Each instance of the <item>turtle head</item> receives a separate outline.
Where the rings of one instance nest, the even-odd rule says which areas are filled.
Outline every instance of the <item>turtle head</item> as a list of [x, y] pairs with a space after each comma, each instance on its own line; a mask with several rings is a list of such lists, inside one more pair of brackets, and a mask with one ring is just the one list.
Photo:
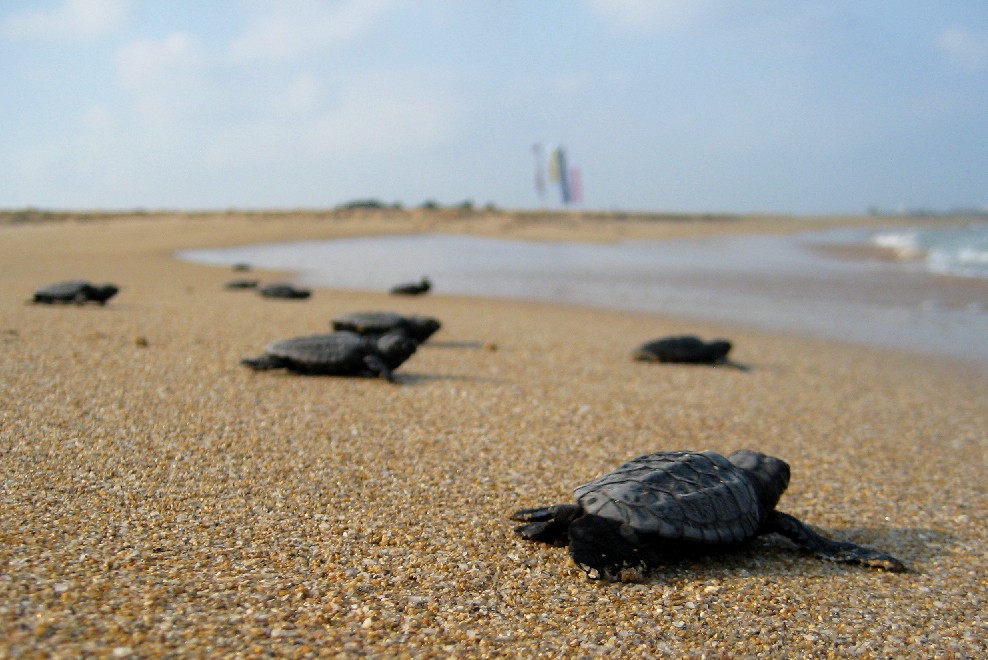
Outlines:
[[376, 340], [376, 348], [378, 352], [387, 364], [393, 369], [400, 365], [412, 355], [416, 351], [418, 343], [414, 340], [399, 334], [386, 334]]
[[756, 489], [760, 504], [765, 512], [774, 510], [782, 494], [787, 488], [790, 478], [790, 468], [788, 464], [780, 459], [749, 450], [739, 450], [727, 457], [729, 461], [749, 474]]
[[102, 286], [94, 286], [92, 291], [90, 294], [91, 298], [101, 303], [104, 303], [119, 292], [119, 288], [112, 284], [106, 284]]
[[717, 339], [708, 343], [708, 348], [713, 355], [719, 360], [726, 360], [728, 354], [732, 348], [731, 342], [721, 339]]
[[408, 333], [412, 338], [421, 343], [425, 341], [441, 328], [441, 324], [437, 319], [424, 316], [412, 316], [407, 318]]

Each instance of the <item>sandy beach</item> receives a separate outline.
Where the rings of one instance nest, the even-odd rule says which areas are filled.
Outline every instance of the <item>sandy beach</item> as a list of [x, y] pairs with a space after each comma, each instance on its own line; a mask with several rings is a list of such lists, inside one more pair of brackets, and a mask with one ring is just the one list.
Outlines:
[[[948, 360], [644, 314], [443, 295], [398, 299], [383, 293], [317, 290], [308, 301], [277, 301], [222, 288], [232, 271], [176, 260], [175, 250], [370, 234], [442, 231], [517, 238], [602, 241], [905, 223], [916, 219], [644, 216], [418, 213], [231, 213], [38, 219], [0, 222], [0, 420], [0, 655], [13, 657], [308, 656], [750, 656], [979, 657], [988, 653], [988, 534], [985, 528], [988, 415], [988, 376]], [[779, 507], [832, 536], [881, 549], [902, 559], [912, 570], [900, 575], [820, 561], [771, 536], [734, 553], [671, 564], [636, 584], [589, 581], [564, 550], [525, 542], [515, 537], [509, 514], [517, 508], [571, 501], [572, 488], [632, 457], [662, 449], [709, 449], [726, 454], [741, 447], [781, 457], [792, 466], [792, 482]], [[327, 331], [333, 315], [370, 308], [437, 316], [444, 328], [397, 371], [398, 382], [250, 372], [238, 363], [275, 339]], [[730, 338], [748, 370], [635, 363], [629, 352], [646, 339], [685, 332]], [[119, 283], [122, 292], [104, 307], [25, 305], [37, 286], [75, 277]], [[288, 274], [253, 271], [266, 281]]]

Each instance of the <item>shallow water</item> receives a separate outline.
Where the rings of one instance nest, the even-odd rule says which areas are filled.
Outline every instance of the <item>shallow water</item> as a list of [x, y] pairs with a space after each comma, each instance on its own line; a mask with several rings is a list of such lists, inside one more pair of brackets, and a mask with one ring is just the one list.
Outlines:
[[910, 262], [917, 268], [936, 274], [988, 279], [988, 223], [979, 222], [960, 227], [929, 229], [910, 229], [898, 231], [884, 231], [875, 233], [871, 239], [875, 245], [892, 250], [901, 258]]
[[186, 251], [177, 256], [190, 261], [222, 265], [246, 262], [260, 268], [296, 271], [298, 284], [345, 289], [384, 290], [397, 283], [429, 276], [437, 293], [529, 299], [666, 314], [686, 318], [744, 324], [763, 329], [977, 360], [988, 367], [988, 280], [939, 277], [915, 268], [913, 262], [840, 258], [828, 254], [821, 246], [870, 245], [875, 232], [843, 231], [786, 236], [746, 236], [596, 244], [525, 241], [439, 234], [386, 236]]

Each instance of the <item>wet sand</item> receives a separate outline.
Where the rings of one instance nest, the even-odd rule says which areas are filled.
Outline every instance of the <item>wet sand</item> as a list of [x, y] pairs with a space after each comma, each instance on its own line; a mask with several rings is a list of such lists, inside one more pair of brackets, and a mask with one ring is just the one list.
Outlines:
[[434, 232], [312, 241], [296, 241], [179, 252], [180, 257], [197, 263], [228, 267], [245, 262], [263, 268], [296, 270], [295, 281], [305, 286], [382, 292], [394, 284], [430, 274], [441, 294], [505, 298], [649, 313], [750, 327], [773, 332], [844, 341], [978, 362], [988, 372], [988, 279], [951, 277], [923, 272], [917, 263], [886, 263], [861, 250], [831, 252], [853, 240], [865, 243], [871, 230], [841, 230], [787, 235], [754, 234], [590, 243], [583, 241], [541, 241]]
[[[0, 518], [0, 649], [8, 655], [280, 655], [565, 656], [650, 654], [980, 656], [987, 652], [985, 478], [988, 383], [983, 373], [949, 361], [651, 315], [438, 295], [402, 300], [382, 294], [317, 290], [309, 301], [274, 301], [223, 289], [231, 270], [180, 262], [170, 255], [180, 249], [387, 232], [462, 231], [514, 237], [590, 240], [793, 229], [785, 218], [726, 220], [609, 220], [574, 216], [461, 218], [429, 216], [384, 218], [227, 214], [215, 217], [165, 217], [14, 224], [0, 227], [0, 323], [2, 404]], [[743, 446], [780, 456], [792, 465], [793, 480], [779, 507], [833, 535], [882, 549], [904, 560], [913, 571], [898, 575], [821, 562], [769, 537], [733, 554], [673, 564], [635, 585], [589, 582], [562, 550], [519, 541], [507, 517], [515, 508], [568, 501], [573, 487], [631, 457], [659, 449], [710, 449], [726, 453]], [[397, 372], [399, 383], [250, 372], [237, 363], [273, 339], [328, 330], [330, 318], [342, 312], [376, 308], [436, 315], [445, 327]], [[730, 337], [748, 371], [633, 363], [628, 353], [644, 339], [681, 332]], [[106, 308], [24, 305], [37, 285], [73, 276], [119, 283], [124, 289]], [[282, 274], [252, 273], [266, 281]]]

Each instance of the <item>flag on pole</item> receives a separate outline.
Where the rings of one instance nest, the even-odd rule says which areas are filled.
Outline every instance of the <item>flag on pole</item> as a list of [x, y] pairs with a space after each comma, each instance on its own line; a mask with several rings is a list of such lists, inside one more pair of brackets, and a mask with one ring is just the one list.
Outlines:
[[552, 183], [557, 183], [560, 181], [560, 177], [558, 163], [558, 149], [554, 149], [550, 155], [548, 163], [548, 171], [549, 181]]
[[544, 199], [546, 190], [545, 188], [544, 161], [542, 145], [537, 143], [532, 146], [534, 157], [534, 185], [536, 193], [540, 199]]
[[571, 202], [578, 205], [583, 201], [582, 178], [581, 171], [579, 167], [574, 166], [569, 169], [569, 189]]
[[555, 168], [557, 173], [560, 189], [561, 198], [564, 205], [570, 203], [571, 199], [568, 167], [567, 166], [565, 150], [559, 146], [554, 153]]
[[582, 173], [580, 167], [573, 165], [569, 165], [566, 151], [563, 146], [558, 146], [550, 151], [547, 159], [541, 143], [536, 143], [531, 146], [535, 162], [535, 172], [534, 183], [536, 192], [541, 200], [545, 198], [547, 183], [559, 186], [562, 205], [579, 204], [583, 202], [583, 194]]

